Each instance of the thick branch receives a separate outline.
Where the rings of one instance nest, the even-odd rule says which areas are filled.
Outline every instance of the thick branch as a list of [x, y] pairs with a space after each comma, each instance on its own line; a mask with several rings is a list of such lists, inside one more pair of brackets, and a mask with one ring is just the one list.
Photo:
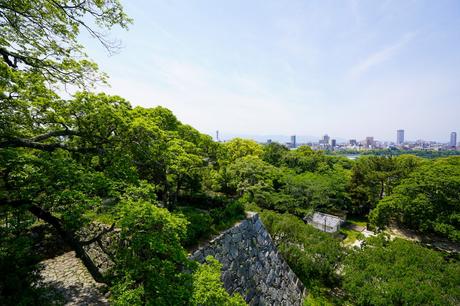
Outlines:
[[69, 149], [64, 145], [60, 143], [58, 143], [44, 144], [39, 142], [35, 142], [29, 139], [17, 138], [11, 138], [11, 139], [0, 142], [0, 148], [19, 147], [24, 147], [42, 150], [42, 151], [46, 151], [50, 152], [55, 150], [59, 148], [65, 149]]
[[0, 53], [2, 56], [4, 60], [7, 64], [9, 66], [16, 69], [17, 68], [17, 64], [11, 61], [9, 57], [9, 55], [4, 49], [0, 48]]
[[51, 152], [57, 149], [62, 149], [73, 152], [88, 153], [94, 152], [98, 152], [98, 148], [76, 148], [70, 147], [62, 143], [42, 143], [32, 140], [34, 139], [14, 138], [7, 139], [9, 140], [0, 141], [0, 148], [17, 148], [19, 147], [37, 149], [43, 151]]
[[31, 141], [33, 141], [37, 142], [45, 140], [51, 137], [62, 136], [78, 136], [81, 134], [77, 131], [69, 130], [65, 129], [67, 130], [61, 130], [53, 131], [40, 135], [31, 138]]
[[50, 213], [40, 208], [39, 206], [33, 204], [28, 207], [29, 211], [37, 217], [50, 224], [55, 228], [60, 235], [71, 247], [76, 253], [76, 256], [81, 259], [83, 263], [96, 282], [106, 283], [106, 281], [101, 273], [90, 257], [88, 255], [83, 248], [80, 242], [74, 235], [74, 234], [64, 229], [59, 219], [55, 217]]
[[13, 207], [18, 207], [22, 206], [28, 209], [28, 211], [40, 219], [51, 225], [71, 248], [75, 251], [77, 257], [80, 258], [90, 274], [91, 274], [95, 281], [103, 283], [107, 283], [107, 280], [103, 276], [97, 267], [92, 260], [88, 255], [84, 249], [80, 241], [75, 237], [74, 233], [67, 230], [63, 227], [61, 220], [54, 216], [49, 212], [34, 204], [30, 201], [25, 200], [21, 201], [21, 200], [12, 201], [0, 200], [0, 205], [9, 205]]

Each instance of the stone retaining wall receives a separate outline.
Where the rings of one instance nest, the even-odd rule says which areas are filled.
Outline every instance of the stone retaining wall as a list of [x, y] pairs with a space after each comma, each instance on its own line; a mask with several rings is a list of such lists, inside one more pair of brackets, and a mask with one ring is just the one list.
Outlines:
[[[238, 291], [250, 305], [302, 305], [305, 292], [304, 286], [279, 253], [275, 246], [270, 235], [266, 230], [258, 215], [254, 213], [249, 213], [247, 218], [224, 232], [191, 254], [190, 259], [203, 263], [206, 256], [212, 255], [223, 264], [222, 277], [225, 289], [231, 294]], [[99, 241], [86, 246], [85, 249], [103, 274], [113, 263], [109, 254], [112, 245], [119, 244], [119, 230], [115, 229], [102, 237]], [[88, 238], [107, 229], [107, 225], [95, 223], [80, 233], [80, 237]]]
[[302, 305], [305, 292], [303, 285], [278, 252], [270, 235], [265, 228], [257, 214], [250, 213], [247, 219], [227, 230], [193, 253], [190, 258], [199, 262], [203, 263], [206, 256], [212, 255], [223, 264], [222, 275], [225, 288], [231, 294], [238, 291], [250, 305]]
[[[112, 259], [113, 253], [113, 247], [120, 244], [120, 229], [116, 228], [102, 236], [101, 238], [94, 242], [83, 247], [87, 253], [94, 263], [102, 273], [105, 273], [109, 268], [113, 267], [114, 263]], [[94, 222], [90, 223], [88, 227], [82, 229], [78, 234], [78, 235], [82, 241], [90, 239], [98, 234], [107, 230], [110, 228], [109, 226], [101, 223]]]

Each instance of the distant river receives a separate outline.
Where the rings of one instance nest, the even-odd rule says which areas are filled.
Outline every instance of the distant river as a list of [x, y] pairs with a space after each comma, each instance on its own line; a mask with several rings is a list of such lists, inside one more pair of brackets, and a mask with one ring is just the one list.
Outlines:
[[352, 154], [348, 155], [345, 155], [345, 157], [351, 160], [354, 160], [360, 157], [362, 155], [360, 154]]

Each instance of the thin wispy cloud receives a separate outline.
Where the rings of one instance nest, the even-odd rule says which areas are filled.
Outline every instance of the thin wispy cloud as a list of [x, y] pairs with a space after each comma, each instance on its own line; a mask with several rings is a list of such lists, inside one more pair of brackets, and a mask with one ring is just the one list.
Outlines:
[[421, 0], [416, 2], [383, 0], [378, 3], [358, 0], [338, 1], [250, 1], [238, 0], [222, 2], [202, 1], [137, 0], [124, 2], [128, 13], [135, 21], [129, 32], [120, 32], [120, 38], [126, 47], [116, 56], [108, 58], [104, 50], [98, 51], [97, 44], [88, 38], [88, 53], [110, 77], [110, 92], [125, 97], [135, 105], [147, 107], [162, 105], [171, 109], [180, 119], [204, 132], [219, 130], [223, 133], [321, 135], [327, 133], [333, 137], [362, 139], [369, 135], [382, 140], [394, 139], [394, 130], [402, 128], [415, 137], [438, 140], [444, 139], [452, 131], [459, 130], [458, 121], [460, 88], [456, 85], [460, 80], [460, 2], [456, 0], [437, 1]]
[[400, 39], [392, 44], [387, 46], [380, 50], [371, 54], [352, 68], [350, 71], [350, 76], [355, 79], [360, 77], [364, 75], [368, 71], [373, 68], [389, 60], [397, 55], [399, 51], [405, 47], [416, 35], [414, 32], [411, 32], [406, 34]]

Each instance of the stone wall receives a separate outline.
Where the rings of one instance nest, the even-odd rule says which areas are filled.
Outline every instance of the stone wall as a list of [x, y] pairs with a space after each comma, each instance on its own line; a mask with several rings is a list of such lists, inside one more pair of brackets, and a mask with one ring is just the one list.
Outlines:
[[115, 229], [108, 231], [109, 230], [110, 226], [100, 223], [94, 222], [90, 223], [88, 227], [82, 229], [78, 234], [79, 238], [83, 241], [90, 239], [107, 230], [108, 232], [103, 235], [97, 240], [90, 244], [84, 246], [83, 248], [87, 253], [94, 263], [102, 273], [104, 273], [115, 264], [112, 259], [114, 255], [112, 250], [114, 246], [120, 244], [120, 229], [116, 228]]
[[247, 219], [227, 230], [193, 253], [190, 258], [199, 262], [203, 263], [207, 255], [212, 255], [222, 263], [222, 276], [225, 288], [231, 294], [238, 291], [250, 305], [302, 305], [305, 290], [303, 285], [278, 252], [270, 235], [265, 228], [257, 214], [250, 213]]
[[[270, 235], [266, 230], [258, 215], [254, 213], [248, 213], [248, 218], [223, 232], [218, 236], [201, 247], [190, 255], [190, 259], [203, 263], [206, 256], [212, 255], [223, 264], [222, 277], [225, 289], [231, 294], [238, 291], [250, 305], [302, 305], [305, 292], [304, 286], [279, 253], [275, 246]], [[84, 247], [88, 254], [103, 273], [114, 264], [111, 258], [111, 246], [120, 243], [118, 228], [102, 236], [100, 240]], [[80, 237], [87, 239], [106, 230], [109, 226], [98, 223], [94, 223], [79, 233]]]

